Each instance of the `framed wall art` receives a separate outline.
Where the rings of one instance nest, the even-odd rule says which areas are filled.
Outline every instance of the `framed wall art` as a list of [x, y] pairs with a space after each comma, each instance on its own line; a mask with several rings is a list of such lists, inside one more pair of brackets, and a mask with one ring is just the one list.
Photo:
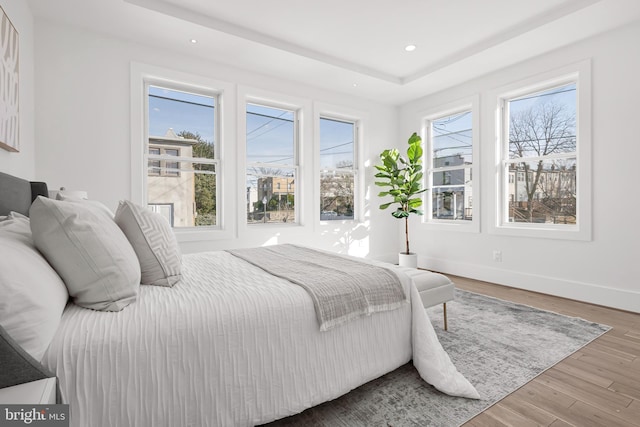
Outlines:
[[0, 6], [0, 147], [10, 151], [19, 152], [19, 38], [18, 33], [3, 9]]

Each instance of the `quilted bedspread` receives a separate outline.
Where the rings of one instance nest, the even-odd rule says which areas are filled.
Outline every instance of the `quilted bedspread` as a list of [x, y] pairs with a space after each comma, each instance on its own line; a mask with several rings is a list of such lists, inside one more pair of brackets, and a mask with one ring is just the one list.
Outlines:
[[70, 404], [72, 426], [194, 426], [249, 426], [267, 422], [300, 412], [307, 408], [337, 397], [414, 359], [414, 364], [426, 381], [448, 394], [477, 398], [477, 392], [455, 368], [440, 345], [423, 308], [418, 292], [407, 277], [401, 278], [404, 291], [411, 301], [398, 309], [358, 318], [325, 332], [320, 332], [312, 300], [304, 289], [284, 279], [276, 277], [224, 251], [183, 255], [183, 279], [173, 287], [141, 286], [138, 300], [120, 313], [98, 312], [69, 304], [63, 314], [61, 325], [41, 363], [57, 374], [64, 402]]

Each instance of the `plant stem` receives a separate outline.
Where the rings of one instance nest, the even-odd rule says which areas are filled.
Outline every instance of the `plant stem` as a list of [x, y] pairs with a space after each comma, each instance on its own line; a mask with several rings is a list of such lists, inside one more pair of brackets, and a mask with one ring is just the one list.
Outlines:
[[409, 255], [410, 253], [409, 247], [408, 228], [408, 217], [405, 217], [405, 227], [406, 245], [406, 254]]

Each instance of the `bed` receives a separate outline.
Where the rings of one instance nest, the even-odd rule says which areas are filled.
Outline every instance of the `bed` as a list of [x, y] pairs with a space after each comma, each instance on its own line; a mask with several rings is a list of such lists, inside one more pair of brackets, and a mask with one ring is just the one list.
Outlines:
[[[391, 265], [361, 260], [357, 261], [392, 269], [400, 282], [407, 301], [398, 308], [355, 318], [325, 331], [320, 330], [314, 302], [306, 290], [286, 279], [275, 276], [227, 251], [181, 255], [181, 278], [171, 286], [139, 286], [135, 300], [119, 311], [101, 311], [84, 308], [70, 301], [66, 304], [50, 341], [39, 362], [57, 376], [63, 402], [71, 406], [71, 426], [253, 426], [285, 417], [339, 396], [412, 360], [424, 380], [447, 394], [472, 398], [479, 397], [472, 385], [458, 372], [438, 342], [416, 289], [409, 277]], [[6, 202], [9, 187], [15, 196], [15, 178], [0, 174], [0, 198]], [[2, 203], [0, 215], [6, 215], [12, 207]]]

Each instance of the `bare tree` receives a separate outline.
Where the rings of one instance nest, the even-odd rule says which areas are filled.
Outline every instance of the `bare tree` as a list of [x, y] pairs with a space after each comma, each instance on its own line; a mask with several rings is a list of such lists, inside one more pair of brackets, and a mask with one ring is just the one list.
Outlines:
[[354, 201], [354, 177], [352, 174], [338, 173], [331, 175], [322, 175], [320, 181], [321, 203], [321, 212], [328, 211], [333, 211], [340, 215], [353, 215]]
[[575, 114], [567, 110], [566, 106], [552, 100], [544, 103], [537, 103], [527, 109], [515, 112], [510, 115], [509, 138], [509, 153], [511, 159], [523, 158], [522, 162], [514, 163], [516, 173], [515, 182], [518, 182], [518, 173], [522, 173], [524, 181], [527, 202], [526, 207], [528, 222], [533, 222], [535, 207], [541, 208], [540, 203], [536, 204], [542, 193], [551, 193], [547, 183], [540, 180], [551, 173], [549, 169], [545, 170], [544, 160], [539, 158], [553, 154], [575, 152], [576, 148], [575, 121]]

